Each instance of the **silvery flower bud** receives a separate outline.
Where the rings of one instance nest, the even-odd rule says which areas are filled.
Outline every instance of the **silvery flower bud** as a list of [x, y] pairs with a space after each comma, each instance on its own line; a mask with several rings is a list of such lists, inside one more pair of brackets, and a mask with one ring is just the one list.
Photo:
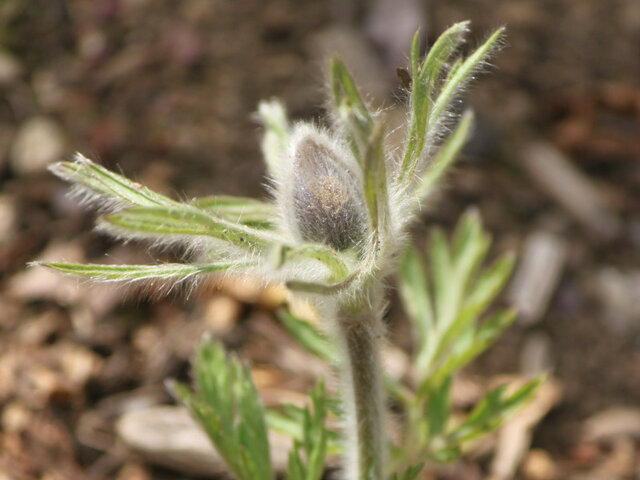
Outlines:
[[286, 219], [289, 226], [300, 240], [310, 242], [322, 243], [338, 250], [345, 250], [362, 244], [367, 234], [366, 210], [361, 187], [361, 180], [356, 170], [349, 161], [342, 149], [332, 144], [327, 135], [318, 132], [311, 128], [304, 128], [300, 134], [293, 136], [290, 154], [290, 171], [286, 173], [287, 177], [286, 193], [283, 197]]

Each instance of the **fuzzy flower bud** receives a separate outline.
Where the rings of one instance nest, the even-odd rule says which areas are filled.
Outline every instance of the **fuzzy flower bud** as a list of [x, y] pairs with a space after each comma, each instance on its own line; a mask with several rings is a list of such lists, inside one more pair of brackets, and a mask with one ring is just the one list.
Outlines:
[[342, 149], [332, 143], [329, 137], [309, 127], [304, 127], [292, 139], [290, 154], [290, 171], [285, 174], [287, 178], [281, 199], [286, 223], [290, 229], [300, 241], [322, 243], [338, 250], [344, 250], [361, 245], [367, 235], [367, 224], [366, 211], [361, 186], [361, 180], [355, 167], [349, 164], [350, 159]]

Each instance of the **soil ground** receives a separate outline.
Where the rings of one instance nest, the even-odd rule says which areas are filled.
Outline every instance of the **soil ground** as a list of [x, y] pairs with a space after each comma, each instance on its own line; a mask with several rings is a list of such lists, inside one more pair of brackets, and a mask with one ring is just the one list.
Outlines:
[[[160, 191], [182, 199], [214, 193], [264, 196], [258, 125], [253, 114], [260, 99], [278, 97], [284, 101], [292, 118], [322, 120], [324, 96], [322, 59], [332, 48], [346, 59], [374, 103], [390, 109], [400, 98], [394, 71], [405, 62], [406, 45], [418, 22], [428, 43], [452, 22], [470, 18], [475, 41], [498, 24], [509, 27], [504, 47], [465, 97], [477, 112], [478, 124], [472, 141], [446, 185], [416, 226], [418, 242], [434, 224], [449, 230], [467, 206], [478, 205], [497, 252], [512, 249], [521, 253], [531, 233], [546, 230], [566, 244], [566, 261], [545, 310], [535, 324], [517, 323], [464, 374], [483, 386], [495, 375], [520, 372], [531, 338], [542, 339], [545, 360], [562, 386], [561, 400], [533, 429], [531, 447], [515, 479], [640, 479], [639, 426], [626, 422], [605, 439], [585, 439], [585, 420], [618, 406], [637, 419], [640, 390], [640, 126], [640, 3], [629, 0], [497, 0], [422, 2], [381, 0], [368, 2], [157, 0], [11, 0], [0, 3], [0, 474], [3, 479], [185, 479], [185, 474], [151, 466], [115, 438], [114, 423], [128, 402], [171, 403], [161, 384], [166, 377], [188, 378], [188, 359], [201, 333], [214, 330], [254, 363], [266, 391], [304, 391], [313, 375], [297, 379], [274, 363], [272, 341], [284, 336], [272, 318], [274, 301], [246, 288], [202, 288], [188, 296], [163, 296], [101, 286], [94, 287], [24, 267], [27, 262], [44, 257], [78, 261], [149, 262], [172, 254], [147, 253], [143, 245], [120, 245], [90, 230], [96, 217], [65, 196], [67, 187], [45, 171], [46, 161], [70, 158], [75, 150]], [[564, 154], [606, 208], [603, 214], [586, 221], [521, 160], [531, 142], [540, 142]], [[456, 478], [489, 478], [489, 454], [464, 460]], [[402, 346], [410, 344], [401, 309], [395, 298], [388, 315], [394, 342]]]

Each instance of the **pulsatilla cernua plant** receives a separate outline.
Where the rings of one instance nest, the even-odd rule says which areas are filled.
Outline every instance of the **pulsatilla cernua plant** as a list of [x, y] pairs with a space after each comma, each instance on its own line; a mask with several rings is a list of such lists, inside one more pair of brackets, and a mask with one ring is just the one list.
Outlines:
[[[415, 393], [384, 378], [378, 350], [384, 331], [381, 318], [385, 307], [384, 280], [395, 270], [408, 242], [407, 230], [426, 198], [465, 142], [472, 124], [471, 111], [456, 117], [451, 108], [465, 85], [496, 47], [503, 30], [498, 29], [465, 59], [458, 53], [468, 31], [467, 21], [448, 28], [421, 59], [418, 35], [414, 37], [410, 55], [406, 139], [401, 150], [388, 148], [384, 123], [367, 106], [342, 62], [331, 61], [329, 87], [332, 100], [327, 128], [307, 123], [290, 123], [281, 102], [261, 102], [258, 111], [265, 128], [262, 146], [272, 195], [269, 201], [215, 195], [180, 203], [109, 171], [79, 154], [74, 161], [52, 165], [51, 172], [74, 184], [74, 192], [103, 211], [97, 229], [118, 238], [147, 240], [157, 245], [175, 244], [187, 248], [188, 262], [150, 265], [114, 265], [45, 263], [51, 269], [98, 280], [133, 282], [156, 280], [178, 282], [204, 275], [254, 275], [268, 282], [284, 283], [294, 294], [305, 296], [319, 312], [325, 334], [331, 339], [315, 353], [330, 355], [340, 373], [342, 430], [335, 432], [325, 426], [325, 416], [333, 409], [320, 384], [313, 392], [311, 407], [298, 410], [289, 432], [295, 439], [285, 477], [292, 479], [319, 479], [326, 451], [334, 447], [343, 453], [343, 477], [349, 480], [379, 480], [396, 471], [405, 480], [416, 478], [422, 462], [451, 456], [460, 441], [495, 424], [497, 417], [532, 393], [533, 383], [511, 396], [497, 391], [463, 429], [449, 429], [447, 403], [450, 373], [478, 353], [509, 321], [506, 315], [478, 327], [474, 322], [506, 279], [511, 263], [507, 260], [481, 274], [476, 285], [470, 282], [489, 245], [476, 216], [467, 218], [451, 252], [439, 245], [434, 268], [442, 274], [436, 279], [436, 302], [427, 320], [428, 292], [411, 284], [402, 289], [421, 333], [418, 358], [419, 387]], [[266, 431], [273, 422], [285, 426], [284, 416], [265, 415], [246, 367], [224, 353], [221, 345], [205, 342], [197, 351], [194, 365], [196, 392], [176, 383], [171, 387], [204, 428], [236, 479], [274, 479]], [[389, 448], [385, 427], [384, 391], [406, 402], [407, 413], [416, 417], [408, 427], [411, 446]], [[309, 331], [299, 338], [309, 346], [325, 336]], [[426, 279], [412, 270], [420, 261], [409, 261], [406, 279]], [[289, 317], [288, 327], [305, 328]], [[464, 344], [456, 343], [463, 333]]]

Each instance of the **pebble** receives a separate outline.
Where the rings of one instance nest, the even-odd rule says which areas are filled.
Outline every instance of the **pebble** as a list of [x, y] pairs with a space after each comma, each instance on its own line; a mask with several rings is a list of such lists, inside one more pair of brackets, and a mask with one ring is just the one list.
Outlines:
[[16, 173], [26, 175], [45, 171], [48, 165], [55, 161], [61, 160], [65, 150], [65, 146], [62, 130], [56, 122], [46, 117], [33, 117], [25, 122], [18, 131], [11, 148], [10, 156], [11, 166]]
[[[206, 435], [183, 407], [157, 406], [147, 409], [128, 412], [119, 419], [116, 426], [117, 435], [123, 442], [147, 461], [153, 464], [166, 467], [188, 475], [199, 475], [214, 478], [227, 472], [226, 466]], [[291, 442], [289, 438], [269, 432], [273, 469], [279, 473], [285, 470]]]
[[19, 78], [23, 71], [23, 67], [15, 57], [6, 51], [0, 50], [0, 86], [6, 86], [12, 84]]
[[528, 480], [552, 480], [557, 478], [557, 466], [549, 454], [549, 453], [541, 449], [532, 449], [526, 456], [522, 466], [522, 472]]
[[236, 322], [241, 312], [241, 305], [237, 300], [225, 295], [217, 295], [207, 302], [204, 315], [207, 326], [213, 335], [216, 336], [229, 332]]
[[611, 440], [617, 438], [630, 436], [640, 440], [640, 409], [631, 407], [624, 407], [620, 406], [611, 408], [600, 412], [588, 418], [584, 423], [583, 437], [588, 441], [598, 441]]
[[17, 222], [17, 212], [16, 203], [13, 198], [7, 195], [0, 195], [0, 244], [9, 241], [15, 234]]

